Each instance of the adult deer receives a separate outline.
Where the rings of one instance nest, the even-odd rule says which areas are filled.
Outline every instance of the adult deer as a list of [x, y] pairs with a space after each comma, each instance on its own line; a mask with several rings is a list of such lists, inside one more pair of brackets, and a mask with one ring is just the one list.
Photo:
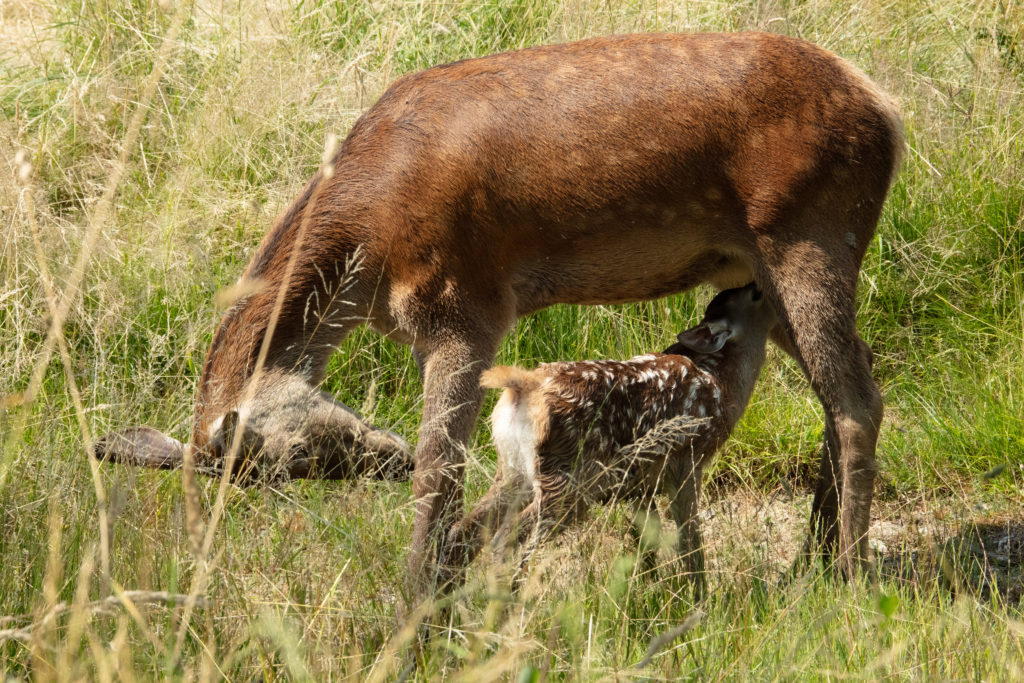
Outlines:
[[[332, 449], [343, 451], [373, 438], [372, 451], [399, 458], [403, 445], [388, 434], [370, 429], [311, 389], [321, 381], [330, 351], [361, 321], [414, 348], [424, 376], [424, 406], [412, 484], [418, 507], [409, 562], [414, 588], [426, 590], [434, 579], [436, 545], [461, 513], [463, 451], [481, 404], [480, 374], [491, 364], [500, 340], [518, 317], [556, 303], [605, 304], [657, 298], [707, 281], [721, 290], [755, 281], [779, 317], [772, 338], [800, 363], [825, 410], [825, 441], [809, 542], [824, 549], [845, 573], [854, 573], [868, 558], [867, 537], [882, 401], [871, 375], [871, 353], [855, 329], [855, 293], [860, 265], [903, 150], [900, 118], [891, 100], [854, 67], [824, 49], [797, 39], [762, 33], [677, 35], [626, 35], [516, 51], [439, 66], [398, 80], [354, 125], [327, 172], [318, 173], [261, 244], [243, 277], [266, 284], [227, 312], [214, 338], [200, 381], [191, 446], [199, 457], [222, 457], [225, 425], [271, 463], [309, 452], [310, 431], [296, 415], [295, 401], [308, 401], [318, 414], [328, 412]], [[131, 460], [133, 450], [175, 461], [181, 448], [148, 430], [131, 430], [101, 443], [103, 455]], [[302, 465], [292, 476], [314, 476], [318, 468]], [[315, 457], [332, 458], [331, 447]]]

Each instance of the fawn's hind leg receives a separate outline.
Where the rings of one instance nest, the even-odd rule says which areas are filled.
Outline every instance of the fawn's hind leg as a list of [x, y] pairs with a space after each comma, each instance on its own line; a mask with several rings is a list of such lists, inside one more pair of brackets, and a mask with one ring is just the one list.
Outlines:
[[[515, 523], [525, 503], [533, 493], [519, 473], [513, 473], [506, 479], [500, 471], [493, 485], [476, 504], [471, 512], [451, 528], [445, 544], [441, 563], [446, 566], [464, 568], [474, 559], [489, 538], [498, 545], [509, 535], [509, 526]], [[453, 576], [452, 581], [459, 581], [462, 572], [458, 571], [458, 576]], [[517, 538], [514, 532], [511, 538]]]
[[648, 499], [635, 507], [632, 522], [630, 526], [630, 535], [637, 548], [637, 556], [643, 571], [646, 573], [656, 571], [657, 559], [658, 540], [661, 529], [661, 517], [653, 500]]
[[573, 486], [571, 476], [561, 473], [542, 474], [539, 494], [520, 514], [518, 520], [516, 544], [525, 546], [520, 563], [520, 581], [525, 575], [525, 570], [539, 545], [571, 525], [586, 518], [587, 508], [586, 501]]

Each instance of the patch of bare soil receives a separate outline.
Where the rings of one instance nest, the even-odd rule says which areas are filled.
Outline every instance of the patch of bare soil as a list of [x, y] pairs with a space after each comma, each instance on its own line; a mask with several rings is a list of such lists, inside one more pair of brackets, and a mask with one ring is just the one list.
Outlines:
[[[871, 545], [880, 579], [926, 587], [934, 583], [953, 593], [970, 593], [988, 599], [996, 592], [1006, 604], [1021, 605], [1024, 601], [1024, 508], [1017, 514], [993, 514], [959, 502], [917, 500], [910, 502], [879, 502], [875, 507], [870, 532]], [[747, 492], [733, 492], [706, 505], [702, 513], [709, 570], [727, 575], [758, 568], [762, 575], [776, 573], [781, 578], [791, 571], [808, 531], [811, 496], [778, 494], [769, 497]]]
[[1020, 605], [1024, 602], [1024, 516], [974, 517], [946, 514], [941, 510], [928, 512], [916, 511], [911, 513], [909, 523], [880, 522], [874, 537], [883, 544], [884, 552], [878, 553], [882, 577], [918, 584], [935, 580], [954, 593], [963, 592], [974, 593], [988, 599], [996, 592], [1007, 604]]

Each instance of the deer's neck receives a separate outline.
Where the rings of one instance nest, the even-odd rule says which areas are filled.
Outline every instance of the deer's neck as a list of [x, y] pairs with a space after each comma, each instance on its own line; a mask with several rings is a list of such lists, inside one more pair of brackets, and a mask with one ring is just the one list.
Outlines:
[[259, 400], [262, 374], [292, 373], [317, 386], [323, 379], [329, 356], [344, 335], [367, 316], [362, 273], [370, 267], [360, 255], [366, 236], [368, 222], [359, 202], [347, 202], [346, 192], [335, 185], [342, 179], [336, 176], [328, 181], [318, 173], [264, 239], [239, 282], [244, 295], [230, 307], [218, 326], [204, 364], [193, 423], [193, 446], [203, 448], [210, 424], [227, 410], [236, 409], [244, 399]]

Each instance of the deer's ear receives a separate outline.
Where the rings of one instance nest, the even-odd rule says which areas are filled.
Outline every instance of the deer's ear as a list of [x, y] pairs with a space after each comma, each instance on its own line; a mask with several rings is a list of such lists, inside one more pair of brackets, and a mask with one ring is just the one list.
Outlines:
[[239, 422], [239, 415], [237, 410], [232, 410], [225, 413], [220, 429], [225, 436], [229, 436], [233, 438], [234, 434]]
[[714, 353], [721, 350], [733, 333], [730, 328], [720, 329], [715, 333], [707, 322], [703, 322], [697, 326], [681, 333], [677, 337], [678, 341], [687, 348], [693, 351], [701, 353]]
[[239, 418], [237, 410], [230, 410], [215, 424], [211, 438], [212, 444], [224, 455], [226, 455], [234, 440], [236, 430], [238, 426]]

